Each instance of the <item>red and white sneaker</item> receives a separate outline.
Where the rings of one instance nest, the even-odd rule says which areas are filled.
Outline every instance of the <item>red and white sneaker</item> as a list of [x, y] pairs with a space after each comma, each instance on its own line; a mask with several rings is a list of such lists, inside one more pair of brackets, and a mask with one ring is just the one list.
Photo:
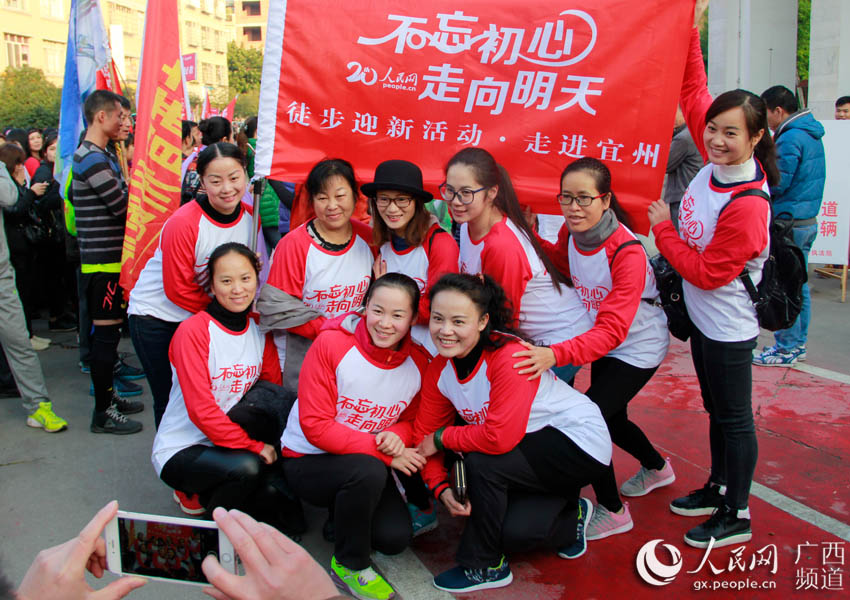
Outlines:
[[186, 514], [196, 516], [205, 514], [205, 509], [199, 500], [199, 496], [196, 494], [188, 495], [181, 491], [175, 490], [173, 493], [173, 500], [179, 505], [181, 510]]

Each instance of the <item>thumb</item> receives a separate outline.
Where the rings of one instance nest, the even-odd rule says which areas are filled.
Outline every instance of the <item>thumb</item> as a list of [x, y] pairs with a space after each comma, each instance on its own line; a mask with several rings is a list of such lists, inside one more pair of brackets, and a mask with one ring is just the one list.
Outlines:
[[90, 597], [97, 600], [117, 600], [124, 597], [132, 591], [141, 587], [148, 583], [145, 579], [138, 577], [123, 577], [94, 592]]
[[241, 578], [227, 571], [223, 568], [215, 557], [211, 556], [207, 556], [203, 561], [201, 567], [209, 582], [218, 590], [231, 597], [236, 597], [239, 591]]

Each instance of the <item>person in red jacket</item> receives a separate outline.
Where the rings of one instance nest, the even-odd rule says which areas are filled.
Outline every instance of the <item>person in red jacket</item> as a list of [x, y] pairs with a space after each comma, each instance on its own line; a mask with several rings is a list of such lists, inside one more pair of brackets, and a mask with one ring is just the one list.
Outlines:
[[226, 415], [259, 378], [280, 385], [281, 376], [272, 337], [260, 333], [255, 316], [249, 316], [256, 293], [260, 259], [243, 244], [231, 242], [216, 248], [209, 257], [208, 273], [213, 299], [205, 309], [182, 322], [175, 333], [169, 352], [174, 378], [168, 405], [153, 443], [152, 462], [160, 478], [169, 486], [186, 494], [198, 494], [202, 507], [194, 514], [201, 514], [216, 507], [237, 508], [275, 525], [279, 525], [273, 508], [282, 506], [281, 493], [270, 483], [278, 470], [267, 467], [277, 460], [275, 447], [249, 437], [244, 430]]
[[372, 548], [388, 555], [404, 551], [413, 536], [411, 518], [391, 473], [392, 468], [409, 475], [419, 470], [425, 461], [411, 446], [413, 421], [419, 401], [421, 382], [428, 358], [426, 351], [410, 339], [410, 328], [417, 318], [420, 292], [415, 280], [401, 273], [388, 273], [375, 281], [368, 291], [364, 316], [352, 312], [326, 322], [305, 357], [299, 380], [298, 398], [291, 411], [281, 441], [284, 475], [297, 494], [311, 504], [333, 508], [335, 529], [334, 553], [331, 564], [333, 578], [358, 598], [388, 599], [396, 595], [391, 586], [371, 568], [369, 555]]
[[[206, 147], [198, 156], [197, 169], [205, 194], [182, 206], [168, 218], [160, 235], [158, 248], [144, 267], [135, 286], [130, 293], [128, 308], [130, 330], [133, 344], [148, 380], [153, 397], [155, 426], [159, 427], [168, 402], [172, 381], [168, 353], [169, 344], [180, 323], [191, 316], [204, 310], [210, 301], [207, 277], [209, 257], [213, 250], [228, 241], [250, 245], [253, 219], [251, 208], [241, 202], [247, 183], [244, 156], [237, 146], [227, 143], [217, 143]], [[192, 503], [190, 499], [183, 499], [185, 507]]]
[[[446, 168], [446, 181], [439, 187], [454, 221], [460, 224], [459, 271], [465, 273], [490, 275], [503, 287], [511, 304], [517, 330], [540, 344], [551, 344], [565, 341], [588, 330], [591, 323], [575, 291], [567, 285], [567, 280], [546, 255], [520, 206], [508, 174], [488, 151], [478, 148], [465, 148], [450, 158]], [[556, 375], [569, 382], [582, 365], [566, 365], [555, 370]]]
[[[620, 488], [624, 496], [642, 496], [657, 488], [673, 483], [676, 479], [671, 466], [656, 450], [643, 432], [628, 416], [628, 404], [649, 381], [665, 357], [670, 342], [665, 313], [654, 303], [658, 298], [654, 275], [643, 247], [628, 227], [628, 217], [620, 207], [611, 186], [611, 173], [605, 164], [594, 158], [585, 157], [569, 164], [562, 173], [557, 198], [566, 221], [555, 244], [540, 240], [556, 267], [570, 277], [593, 324], [590, 331], [563, 342], [541, 347], [525, 344], [527, 349], [514, 355], [526, 359], [513, 366], [534, 378], [553, 366], [591, 363], [591, 384], [586, 393], [600, 408], [608, 426], [613, 442], [640, 461], [642, 467]], [[593, 483], [597, 501], [587, 535], [589, 541], [632, 530], [633, 524], [628, 505], [621, 502], [612, 465], [603, 477]]]
[[[586, 551], [585, 529], [592, 515], [592, 502], [578, 496], [582, 487], [602, 476], [611, 460], [611, 438], [598, 406], [547, 370], [533, 382], [513, 368], [513, 354], [523, 349], [520, 339], [509, 333], [513, 315], [503, 290], [491, 277], [465, 274], [446, 274], [431, 288], [430, 332], [439, 353], [428, 366], [422, 391], [422, 399], [414, 426], [414, 441], [421, 441], [418, 452], [429, 458], [422, 475], [435, 497], [443, 502], [453, 516], [468, 516], [457, 554], [458, 566], [433, 578], [436, 588], [461, 593], [509, 585], [513, 578], [504, 553], [526, 551], [536, 547], [556, 549], [560, 558], [575, 559]], [[468, 500], [457, 499], [447, 480], [443, 450], [462, 453], [467, 476]], [[465, 424], [454, 425], [459, 416]]]
[[739, 275], [746, 269], [755, 286], [761, 281], [762, 268], [768, 254], [770, 206], [764, 198], [750, 195], [731, 200], [736, 193], [752, 189], [766, 192], [779, 181], [774, 144], [768, 129], [766, 105], [758, 96], [743, 90], [727, 91], [712, 101], [706, 82], [697, 27], [693, 27], [680, 102], [695, 143], [709, 163], [694, 177], [684, 194], [679, 211], [679, 234], [674, 228], [667, 205], [658, 200], [650, 205], [648, 215], [659, 251], [683, 277], [684, 300], [694, 327], [691, 336], [691, 351], [705, 409], [709, 412], [711, 472], [704, 487], [670, 503], [673, 513], [689, 516], [712, 515], [708, 520], [686, 532], [685, 541], [694, 547], [721, 546], [746, 542], [752, 537], [748, 499], [758, 452], [752, 409], [752, 350], [756, 347], [759, 325], [755, 309]]
[[379, 253], [373, 269], [375, 276], [379, 277], [387, 272], [399, 272], [411, 276], [419, 286], [421, 294], [417, 322], [412, 329], [411, 336], [434, 356], [436, 351], [427, 328], [429, 313], [428, 289], [442, 274], [458, 271], [458, 246], [450, 234], [442, 229], [436, 220], [425, 207], [425, 203], [432, 199], [432, 195], [423, 189], [422, 174], [418, 166], [410, 162], [401, 160], [389, 160], [379, 164], [375, 171], [374, 181], [363, 185], [362, 190], [370, 199], [371, 214], [380, 216], [373, 220], [373, 242]]

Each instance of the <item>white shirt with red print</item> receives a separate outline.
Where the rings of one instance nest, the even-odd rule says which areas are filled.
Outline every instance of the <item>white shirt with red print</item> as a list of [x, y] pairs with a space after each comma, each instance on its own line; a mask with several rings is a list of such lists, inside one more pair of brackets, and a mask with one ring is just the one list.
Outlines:
[[321, 453], [344, 454], [360, 453], [374, 456], [389, 465], [393, 458], [377, 450], [374, 435], [382, 431], [395, 432], [409, 447], [412, 435], [412, 422], [418, 406], [422, 377], [428, 361], [427, 352], [407, 336], [398, 350], [377, 348], [371, 341], [363, 319], [354, 313], [328, 322], [307, 353], [299, 377], [298, 398], [291, 411], [281, 441], [282, 455], [292, 457]]
[[513, 307], [519, 330], [539, 344], [551, 345], [570, 339], [587, 331], [592, 324], [576, 292], [565, 285], [559, 285], [556, 290], [548, 273], [528, 238], [509, 218], [505, 217], [498, 222], [478, 241], [470, 239], [468, 224], [461, 225], [459, 266], [460, 272], [474, 274], [483, 273], [489, 275], [504, 288], [508, 299]]
[[180, 207], [166, 222], [161, 232], [159, 244], [153, 256], [144, 267], [135, 286], [131, 292], [128, 307], [128, 314], [153, 317], [170, 322], [180, 322], [206, 308], [211, 298], [206, 289], [208, 283], [207, 265], [210, 254], [219, 246], [228, 242], [239, 242], [249, 246], [251, 240], [252, 218], [251, 208], [243, 204], [240, 216], [233, 223], [223, 224], [212, 220], [197, 202], [193, 201]]
[[281, 385], [281, 373], [272, 336], [260, 334], [255, 318], [249, 318], [245, 329], [240, 332], [233, 332], [222, 325], [206, 312], [201, 312], [180, 323], [171, 344], [168, 356], [172, 365], [173, 381], [168, 404], [153, 443], [152, 461], [158, 475], [169, 459], [181, 450], [198, 444], [261, 452], [264, 446], [262, 442], [250, 438], [239, 425], [233, 423], [226, 414], [260, 378]]
[[620, 224], [617, 230], [608, 237], [602, 245], [591, 251], [583, 251], [577, 247], [566, 226], [561, 227], [556, 245], [541, 241], [548, 256], [561, 271], [570, 276], [593, 325], [589, 331], [564, 342], [552, 345], [558, 367], [568, 364], [581, 365], [590, 363], [604, 356], [611, 356], [640, 368], [653, 368], [661, 364], [667, 352], [669, 341], [666, 316], [661, 308], [645, 301], [658, 299], [655, 277], [643, 247], [633, 243], [637, 238], [625, 225]]
[[406, 274], [416, 281], [421, 293], [418, 322], [411, 330], [411, 334], [415, 341], [427, 349], [432, 356], [438, 353], [430, 336], [428, 325], [430, 314], [430, 302], [428, 298], [430, 288], [444, 273], [457, 272], [459, 251], [454, 239], [437, 224], [433, 224], [426, 233], [423, 244], [398, 251], [394, 249], [391, 242], [384, 243], [379, 250], [381, 257], [386, 263], [388, 273], [393, 272]]
[[[267, 283], [292, 296], [302, 299], [305, 305], [325, 315], [288, 330], [293, 333], [311, 339], [315, 339], [327, 318], [347, 313], [359, 307], [369, 286], [375, 255], [370, 245], [371, 229], [359, 221], [352, 219], [353, 236], [348, 245], [341, 251], [332, 251], [322, 248], [309, 234], [306, 222], [280, 240], [274, 251]], [[274, 338], [276, 342], [281, 368], [285, 363], [286, 332], [275, 332]]]
[[[658, 249], [682, 277], [685, 302], [690, 317], [696, 327], [709, 339], [722, 342], [746, 341], [759, 335], [759, 327], [756, 313], [749, 296], [739, 277], [743, 269], [747, 268], [754, 285], [761, 281], [762, 268], [769, 251], [769, 229], [770, 207], [762, 197], [747, 196], [736, 199], [720, 214], [721, 209], [739, 191], [756, 188], [768, 192], [769, 186], [761, 166], [755, 161], [756, 178], [752, 181], [729, 184], [720, 181], [714, 176], [719, 167], [709, 163], [694, 177], [684, 194], [679, 211], [680, 234], [670, 220], [659, 223], [652, 228]], [[698, 30], [693, 28], [680, 97], [680, 103], [692, 136], [703, 157], [707, 157], [703, 141], [706, 113], [713, 100], [707, 88], [707, 80], [703, 64]]]
[[[551, 426], [562, 432], [586, 453], [603, 464], [610, 464], [612, 453], [611, 441], [607, 426], [597, 405], [547, 370], [537, 380], [529, 381], [514, 368], [512, 354], [524, 348], [519, 342], [512, 338], [499, 348], [484, 351], [471, 374], [460, 381], [451, 359], [440, 356], [433, 359], [426, 372], [422, 390], [422, 397], [415, 423], [414, 442], [444, 426], [442, 441], [445, 448], [460, 452], [480, 452], [492, 455], [504, 454], [514, 449], [526, 434]], [[440, 455], [430, 457], [423, 471], [423, 478], [437, 498], [441, 492], [440, 484], [445, 481], [445, 469]], [[453, 426], [456, 415], [460, 415], [467, 426]]]

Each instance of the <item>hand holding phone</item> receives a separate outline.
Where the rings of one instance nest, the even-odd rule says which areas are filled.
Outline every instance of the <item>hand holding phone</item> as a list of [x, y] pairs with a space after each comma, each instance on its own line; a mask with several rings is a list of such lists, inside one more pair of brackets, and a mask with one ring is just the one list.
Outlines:
[[83, 529], [77, 537], [63, 544], [41, 551], [27, 572], [17, 592], [19, 600], [75, 600], [95, 597], [107, 600], [116, 600], [124, 597], [131, 591], [144, 585], [146, 580], [136, 577], [124, 577], [115, 581], [98, 591], [94, 590], [86, 581], [84, 573], [88, 569], [96, 578], [101, 578], [107, 565], [106, 560], [106, 544], [100, 535], [108, 523], [114, 519], [118, 509], [118, 502], [112, 501], [99, 511]]
[[207, 578], [215, 587], [203, 590], [209, 595], [219, 600], [324, 600], [338, 596], [338, 591], [326, 571], [299, 545], [274, 528], [264, 523], [259, 523], [248, 515], [236, 510], [226, 511], [222, 508], [215, 508], [213, 518], [241, 558], [246, 575], [238, 576], [224, 569], [212, 555], [204, 560], [202, 568]]

